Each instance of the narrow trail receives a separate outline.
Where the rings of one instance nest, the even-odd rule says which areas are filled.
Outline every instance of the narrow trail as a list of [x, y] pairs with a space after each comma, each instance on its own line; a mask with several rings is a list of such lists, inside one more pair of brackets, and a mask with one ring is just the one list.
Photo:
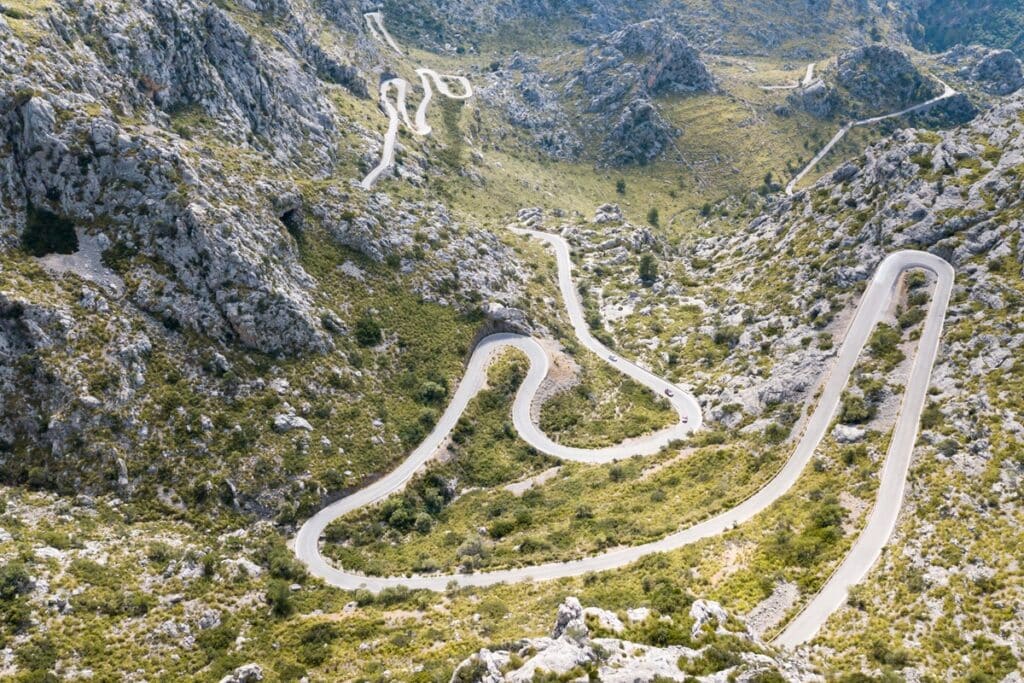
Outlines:
[[[420, 79], [424, 94], [412, 120], [409, 115], [407, 100], [410, 84], [403, 78], [393, 78], [381, 82], [379, 92], [380, 103], [390, 121], [384, 136], [384, 144], [380, 162], [360, 183], [364, 190], [371, 189], [383, 173], [393, 166], [400, 123], [404, 124], [414, 135], [422, 137], [432, 134], [432, 129], [425, 118], [433, 97], [433, 86], [445, 97], [456, 100], [468, 100], [474, 93], [471, 82], [465, 77], [438, 73], [430, 68], [419, 68], [415, 70]], [[399, 55], [405, 55], [387, 30], [380, 12], [372, 12], [364, 16], [370, 31], [378, 41], [388, 45]], [[457, 81], [462, 92], [454, 92], [449, 85], [449, 81]], [[395, 98], [390, 97], [394, 90]]]
[[[653, 542], [615, 549], [582, 559], [488, 572], [374, 577], [332, 566], [321, 554], [320, 540], [327, 527], [338, 518], [378, 502], [403, 489], [422, 467], [437, 455], [469, 403], [486, 384], [488, 366], [499, 351], [518, 348], [529, 359], [529, 370], [515, 397], [512, 410], [513, 424], [521, 439], [539, 451], [560, 459], [602, 464], [637, 455], [651, 455], [700, 428], [703, 417], [697, 398], [636, 364], [616, 357], [592, 335], [573, 281], [570, 245], [559, 235], [512, 227], [515, 233], [543, 241], [555, 252], [560, 293], [577, 340], [615, 369], [668, 399], [680, 419], [668, 428], [602, 449], [573, 448], [554, 443], [532, 420], [531, 407], [550, 366], [545, 348], [533, 338], [515, 334], [493, 334], [482, 339], [474, 350], [451, 401], [431, 433], [395, 470], [368, 486], [322, 509], [298, 529], [293, 550], [313, 575], [338, 588], [378, 591], [397, 586], [444, 592], [450, 585], [479, 586], [557, 579], [623, 567], [653, 553], [668, 552], [723, 533], [763, 512], [795, 486], [833, 422], [844, 390], [867, 341], [897, 295], [900, 276], [908, 270], [923, 269], [935, 274], [936, 284], [882, 472], [877, 500], [867, 523], [850, 552], [819, 591], [773, 642], [792, 648], [812, 639], [832, 613], [844, 603], [849, 589], [868, 574], [894, 530], [905, 491], [907, 475], [955, 277], [951, 264], [932, 254], [911, 250], [895, 252], [882, 261], [863, 295], [831, 369], [792, 455], [768, 483], [732, 508]], [[407, 81], [394, 78], [381, 84], [381, 101], [390, 118], [383, 162], [363, 183], [369, 188], [393, 159], [394, 141], [400, 121], [420, 136], [431, 132], [424, 116], [432, 94], [430, 80], [448, 97], [470, 97], [473, 89], [465, 78], [440, 76], [427, 68], [418, 70], [426, 94], [412, 121], [406, 108]], [[957, 93], [947, 85], [943, 95], [900, 112], [847, 124], [787, 189], [787, 193], [851, 128], [918, 111]], [[365, 15], [372, 34], [402, 54], [386, 30], [379, 12]], [[459, 79], [465, 91], [452, 95], [445, 79]], [[804, 79], [813, 79], [813, 63]], [[394, 88], [396, 103], [388, 97]]]
[[853, 128], [871, 125], [886, 120], [904, 116], [922, 111], [959, 94], [956, 90], [940, 79], [937, 79], [944, 89], [942, 94], [925, 102], [904, 109], [897, 112], [846, 123], [837, 133], [799, 173], [788, 184], [785, 189], [787, 196], [793, 196], [797, 186]]

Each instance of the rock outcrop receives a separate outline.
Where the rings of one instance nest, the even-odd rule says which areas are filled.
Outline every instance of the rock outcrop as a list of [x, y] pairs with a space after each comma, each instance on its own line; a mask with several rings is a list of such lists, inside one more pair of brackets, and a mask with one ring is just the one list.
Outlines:
[[679, 34], [671, 30], [661, 20], [650, 20], [630, 25], [603, 38], [588, 48], [583, 65], [572, 77], [568, 88], [578, 86], [582, 92], [584, 112], [617, 122], [606, 136], [601, 147], [601, 160], [612, 166], [646, 164], [667, 148], [676, 133], [658, 113], [652, 102], [654, 98], [665, 95], [712, 91], [716, 88], [715, 80], [695, 49]]
[[830, 118], [836, 111], [840, 104], [840, 99], [834, 90], [828, 87], [822, 79], [817, 79], [805, 86], [801, 85], [789, 95], [787, 99], [790, 105], [803, 110], [818, 118]]
[[955, 68], [959, 77], [969, 82], [976, 83], [988, 93], [1003, 96], [1011, 94], [1024, 87], [1024, 72], [1020, 61], [1013, 52], [1006, 50], [995, 50], [975, 45], [968, 46], [958, 45], [940, 57], [942, 62]]
[[535, 146], [552, 158], [571, 160], [578, 159], [583, 150], [583, 143], [570, 122], [570, 117], [558, 92], [555, 77], [539, 70], [535, 61], [517, 53], [488, 75], [486, 86], [477, 89], [478, 94], [491, 106], [503, 111], [508, 122], [513, 126], [526, 132], [532, 139]]
[[[614, 633], [625, 628], [617, 615], [595, 608], [583, 608], [578, 599], [570, 596], [559, 608], [551, 637], [529, 638], [500, 649], [483, 649], [460, 664], [451, 678], [452, 683], [526, 683], [538, 676], [564, 676], [573, 672], [590, 671], [600, 680], [610, 683], [644, 683], [656, 681], [685, 681], [693, 678], [680, 667], [698, 659], [704, 667], [711, 661], [702, 658], [706, 647], [699, 642], [682, 645], [657, 646], [593, 633], [588, 621], [601, 633]], [[697, 601], [693, 632], [699, 641], [704, 624], [713, 624], [720, 634], [750, 642], [749, 649], [738, 654], [738, 661], [713, 672], [716, 680], [755, 680], [771, 672], [793, 682], [823, 680], [801, 662], [787, 656], [762, 653], [747, 633], [732, 633], [723, 627], [728, 617], [720, 605], [707, 601]], [[647, 611], [635, 611], [639, 620], [673, 620], [667, 616], [658, 617]]]
[[923, 75], [903, 51], [884, 45], [874, 44], [844, 53], [838, 57], [835, 79], [850, 98], [860, 107], [873, 112], [884, 113], [901, 109], [927, 100], [941, 94], [942, 88], [938, 82]]
[[[668, 29], [660, 20], [655, 19], [627, 26], [605, 38], [606, 46], [618, 51], [628, 60], [639, 62], [638, 73], [646, 92], [653, 96], [710, 91], [715, 88], [715, 82], [708, 68], [701, 59], [699, 54], [682, 35]], [[627, 74], [633, 70], [627, 68], [622, 71]]]
[[253, 663], [249, 663], [236, 668], [233, 672], [223, 677], [219, 683], [257, 683], [265, 678], [262, 668], [257, 664]]
[[645, 165], [661, 155], [672, 143], [675, 136], [675, 130], [664, 120], [650, 101], [637, 98], [624, 109], [605, 140], [602, 149], [604, 160], [612, 166]]

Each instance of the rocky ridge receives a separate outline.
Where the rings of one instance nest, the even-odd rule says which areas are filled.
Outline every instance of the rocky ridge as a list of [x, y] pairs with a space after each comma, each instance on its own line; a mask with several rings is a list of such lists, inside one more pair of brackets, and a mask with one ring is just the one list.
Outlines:
[[996, 50], [974, 45], [969, 46], [959, 45], [939, 56], [939, 61], [954, 68], [958, 76], [965, 81], [979, 84], [984, 91], [999, 96], [1009, 95], [1024, 87], [1024, 72], [1020, 61], [1013, 52], [1006, 50]]
[[587, 48], [583, 67], [572, 75], [566, 86], [567, 92], [577, 88], [581, 90], [583, 112], [617, 120], [601, 146], [601, 158], [607, 164], [618, 166], [648, 163], [659, 155], [671, 144], [676, 132], [660, 115], [652, 102], [653, 98], [666, 95], [713, 91], [715, 87], [714, 79], [694, 48], [679, 34], [672, 31], [661, 20], [650, 20], [630, 25], [609, 35]]
[[627, 25], [589, 44], [583, 52], [581, 67], [563, 73], [555, 69], [545, 72], [536, 61], [517, 54], [496, 68], [482, 94], [488, 101], [504, 110], [507, 121], [532, 135], [534, 145], [553, 157], [572, 160], [580, 158], [587, 146], [584, 141], [595, 140], [597, 160], [609, 166], [643, 165], [662, 155], [671, 147], [678, 132], [657, 110], [656, 98], [714, 91], [717, 87], [715, 79], [695, 48], [679, 33], [662, 20], [650, 20]]
[[901, 49], [880, 44], [873, 44], [842, 53], [828, 69], [812, 82], [797, 89], [788, 97], [790, 104], [803, 109], [820, 118], [828, 118], [840, 112], [848, 116], [858, 118], [894, 112], [925, 101], [942, 93], [942, 87], [935, 79], [925, 76]]

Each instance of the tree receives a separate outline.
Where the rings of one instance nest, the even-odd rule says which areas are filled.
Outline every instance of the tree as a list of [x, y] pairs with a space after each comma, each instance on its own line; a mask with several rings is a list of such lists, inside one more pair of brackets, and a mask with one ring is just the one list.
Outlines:
[[626, 182], [623, 178], [616, 181], [616, 192], [620, 195], [624, 195], [626, 191]]
[[380, 344], [383, 339], [382, 331], [378, 323], [367, 314], [363, 314], [365, 315], [357, 321], [354, 328], [354, 332], [356, 340], [361, 346], [370, 347]]
[[657, 208], [652, 207], [648, 212], [647, 216], [647, 220], [649, 224], [656, 227], [659, 225], [660, 217], [659, 212]]
[[863, 397], [851, 395], [847, 395], [843, 397], [839, 420], [843, 424], [862, 424], [869, 421], [874, 417], [875, 411], [874, 407], [865, 401]]
[[639, 266], [639, 275], [642, 282], [649, 285], [657, 279], [658, 271], [657, 264], [653, 256], [650, 253], [642, 255]]
[[289, 585], [285, 582], [281, 580], [273, 580], [268, 587], [266, 595], [266, 600], [270, 605], [274, 614], [279, 617], [284, 617], [289, 615], [293, 610]]
[[419, 394], [419, 398], [421, 402], [429, 404], [437, 403], [441, 401], [446, 397], [448, 392], [446, 387], [437, 382], [431, 381], [425, 381], [420, 385]]
[[415, 529], [420, 533], [424, 534], [429, 532], [433, 523], [432, 517], [427, 512], [421, 512], [416, 516], [415, 523]]

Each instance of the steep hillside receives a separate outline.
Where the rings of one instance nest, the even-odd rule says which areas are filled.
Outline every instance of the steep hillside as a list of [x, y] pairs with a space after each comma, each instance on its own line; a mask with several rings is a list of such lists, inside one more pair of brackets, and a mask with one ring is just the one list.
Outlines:
[[736, 54], [771, 54], [788, 58], [804, 58], [822, 55], [835, 48], [862, 44], [870, 36], [881, 36], [887, 29], [887, 16], [868, 0], [840, 0], [829, 2], [798, 0], [759, 0], [752, 2], [694, 0], [683, 3], [666, 0], [646, 0], [625, 4], [591, 0], [514, 2], [507, 0], [472, 2], [461, 0], [399, 2], [391, 0], [382, 3], [389, 16], [402, 16], [401, 35], [442, 49], [457, 34], [467, 43], [462, 49], [488, 50], [497, 47], [528, 46], [541, 51], [564, 46], [566, 39], [585, 44], [596, 34], [613, 32], [628, 24], [658, 16], [701, 48]]
[[[1, 131], [2, 199], [4, 416], [0, 434], [8, 480], [76, 489], [171, 487], [171, 498], [194, 495], [188, 491], [226, 488], [235, 505], [269, 495], [254, 509], [278, 513], [282, 500], [269, 492], [287, 484], [255, 473], [270, 464], [306, 427], [352, 406], [352, 397], [405, 375], [453, 379], [465, 347], [485, 321], [485, 309], [515, 304], [521, 275], [513, 258], [492, 234], [458, 221], [426, 191], [401, 198], [357, 192], [350, 186], [374, 153], [376, 117], [367, 82], [383, 58], [352, 18], [339, 23], [300, 4], [270, 2], [257, 6], [154, 2], [6, 4], [0, 27], [4, 48]], [[339, 442], [328, 459], [307, 465], [309, 438], [305, 436], [292, 475], [355, 470], [359, 478], [381, 466], [377, 458], [346, 465]], [[423, 429], [416, 417], [395, 412], [395, 433]], [[383, 328], [379, 339], [362, 339], [356, 332], [370, 324]], [[281, 389], [290, 379], [306, 389], [303, 397]], [[365, 404], [353, 409], [370, 423], [376, 410]], [[453, 167], [426, 164], [421, 172], [446, 173]], [[420, 317], [436, 317], [434, 329], [416, 327]], [[276, 417], [295, 419], [274, 430]], [[341, 441], [371, 439], [349, 433]], [[364, 353], [371, 368], [358, 370]]]
[[[1011, 681], [1024, 655], [1021, 480], [1024, 300], [1024, 78], [1016, 3], [871, 0], [404, 0], [0, 0], [0, 680], [398, 681], [659, 680]], [[955, 280], [932, 375], [917, 386], [924, 403], [902, 510], [889, 546], [807, 645], [784, 647], [774, 640], [827, 588], [869, 525], [910, 385], [941, 286], [937, 270], [898, 272], [824, 418], [810, 426], [839, 360], [863, 291], [889, 253], [917, 249], [952, 265]], [[656, 544], [712, 522], [721, 526], [667, 546]], [[767, 490], [773, 495], [740, 519], [728, 516]]]
[[989, 47], [1010, 49], [1019, 53], [1024, 51], [1024, 11], [1015, 0], [916, 0], [912, 5], [914, 13], [909, 34], [919, 45], [933, 51], [944, 51], [958, 44], [978, 43]]

